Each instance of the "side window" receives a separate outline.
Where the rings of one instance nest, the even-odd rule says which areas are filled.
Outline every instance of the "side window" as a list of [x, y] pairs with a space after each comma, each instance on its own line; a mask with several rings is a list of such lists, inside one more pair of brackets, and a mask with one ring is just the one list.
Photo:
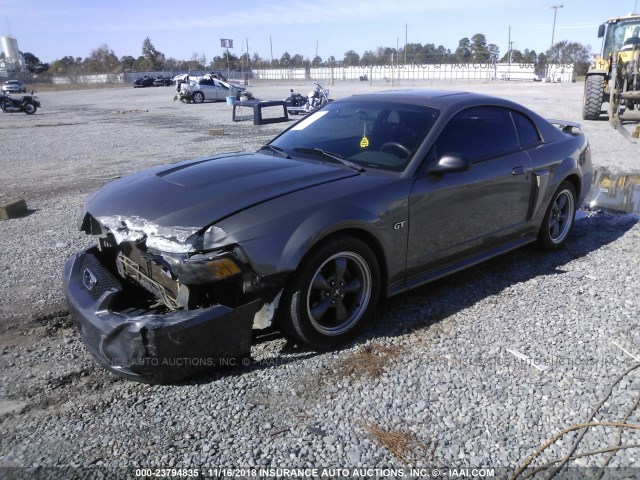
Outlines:
[[540, 137], [536, 128], [530, 120], [522, 114], [513, 110], [511, 113], [515, 124], [520, 146], [522, 148], [528, 148], [540, 142]]
[[435, 144], [436, 151], [438, 158], [448, 155], [458, 155], [476, 162], [503, 155], [518, 149], [517, 138], [513, 122], [510, 117], [508, 110], [497, 107], [472, 107], [457, 114], [451, 119], [442, 132]]
[[213, 85], [213, 82], [209, 79], [201, 79], [199, 82], [200, 85], [204, 85], [209, 86]]

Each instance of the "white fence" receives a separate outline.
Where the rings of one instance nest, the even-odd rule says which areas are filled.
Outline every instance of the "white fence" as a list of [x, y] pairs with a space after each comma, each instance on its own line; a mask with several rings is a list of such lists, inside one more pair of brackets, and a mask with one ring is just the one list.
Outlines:
[[[462, 80], [502, 80], [531, 81], [538, 78], [535, 73], [535, 66], [531, 64], [460, 63], [454, 64], [400, 65], [338, 67], [271, 69], [253, 69], [252, 74], [253, 78], [268, 80], [357, 80], [366, 75], [369, 80], [409, 80], [413, 81], [432, 80], [445, 80], [449, 81]], [[548, 67], [546, 76], [551, 77], [552, 81], [561, 81], [568, 82], [573, 80], [573, 65], [554, 65]]]
[[125, 83], [125, 74], [96, 74], [94, 75], [83, 75], [61, 76], [54, 76], [51, 81], [55, 84], [110, 84]]
[[[460, 81], [484, 81], [495, 80], [526, 81], [541, 80], [535, 73], [534, 64], [478, 63], [461, 63], [457, 64], [395, 65], [305, 68], [259, 69], [243, 72], [230, 72], [230, 77], [235, 79], [250, 78], [258, 80], [296, 80], [305, 81], [314, 80], [326, 82], [337, 80], [358, 80], [366, 75], [370, 81], [407, 81], [418, 82], [427, 80]], [[135, 79], [144, 75], [155, 76], [161, 74], [172, 77], [176, 72], [128, 72], [124, 74], [114, 74], [63, 76], [52, 78], [55, 84], [73, 83], [132, 83]], [[546, 68], [545, 79], [554, 82], [571, 82], [574, 78], [574, 64], [551, 64]], [[194, 75], [201, 72], [192, 72]]]

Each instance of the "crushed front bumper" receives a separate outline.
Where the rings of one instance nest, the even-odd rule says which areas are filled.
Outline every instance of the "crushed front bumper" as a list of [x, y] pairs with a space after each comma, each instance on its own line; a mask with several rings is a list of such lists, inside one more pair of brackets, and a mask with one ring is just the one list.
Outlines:
[[253, 319], [262, 304], [262, 300], [256, 300], [235, 309], [220, 305], [200, 309], [175, 311], [164, 314], [114, 311], [109, 307], [123, 290], [122, 283], [98, 261], [96, 246], [84, 251], [73, 255], [65, 262], [63, 282], [70, 312], [88, 350], [103, 367], [122, 377], [147, 383], [166, 383], [178, 381], [220, 366], [239, 365], [241, 360], [249, 357]]
[[180, 90], [177, 94], [175, 98], [183, 102], [184, 103], [191, 103], [192, 99], [192, 95], [193, 93], [192, 91]]

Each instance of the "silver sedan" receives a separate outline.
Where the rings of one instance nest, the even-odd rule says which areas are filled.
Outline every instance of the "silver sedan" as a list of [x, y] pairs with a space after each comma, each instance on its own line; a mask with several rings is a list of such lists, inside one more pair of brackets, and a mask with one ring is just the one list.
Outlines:
[[26, 87], [22, 81], [16, 80], [9, 80], [3, 83], [1, 88], [3, 92], [12, 93], [26, 93]]
[[239, 87], [211, 76], [205, 76], [199, 77], [184, 83], [180, 87], [180, 95], [182, 99], [186, 99], [194, 103], [201, 103], [205, 101], [224, 101], [229, 96], [236, 96], [245, 91], [244, 87]]

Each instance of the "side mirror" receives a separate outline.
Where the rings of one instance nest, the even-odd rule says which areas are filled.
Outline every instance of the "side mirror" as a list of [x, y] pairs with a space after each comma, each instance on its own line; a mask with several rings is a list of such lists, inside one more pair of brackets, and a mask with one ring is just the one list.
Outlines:
[[436, 160], [438, 161], [427, 170], [431, 174], [439, 174], [451, 172], [459, 172], [467, 170], [470, 168], [471, 164], [470, 160], [456, 155], [446, 155]]
[[605, 24], [600, 24], [598, 30], [598, 38], [600, 38], [604, 37], [605, 31]]

